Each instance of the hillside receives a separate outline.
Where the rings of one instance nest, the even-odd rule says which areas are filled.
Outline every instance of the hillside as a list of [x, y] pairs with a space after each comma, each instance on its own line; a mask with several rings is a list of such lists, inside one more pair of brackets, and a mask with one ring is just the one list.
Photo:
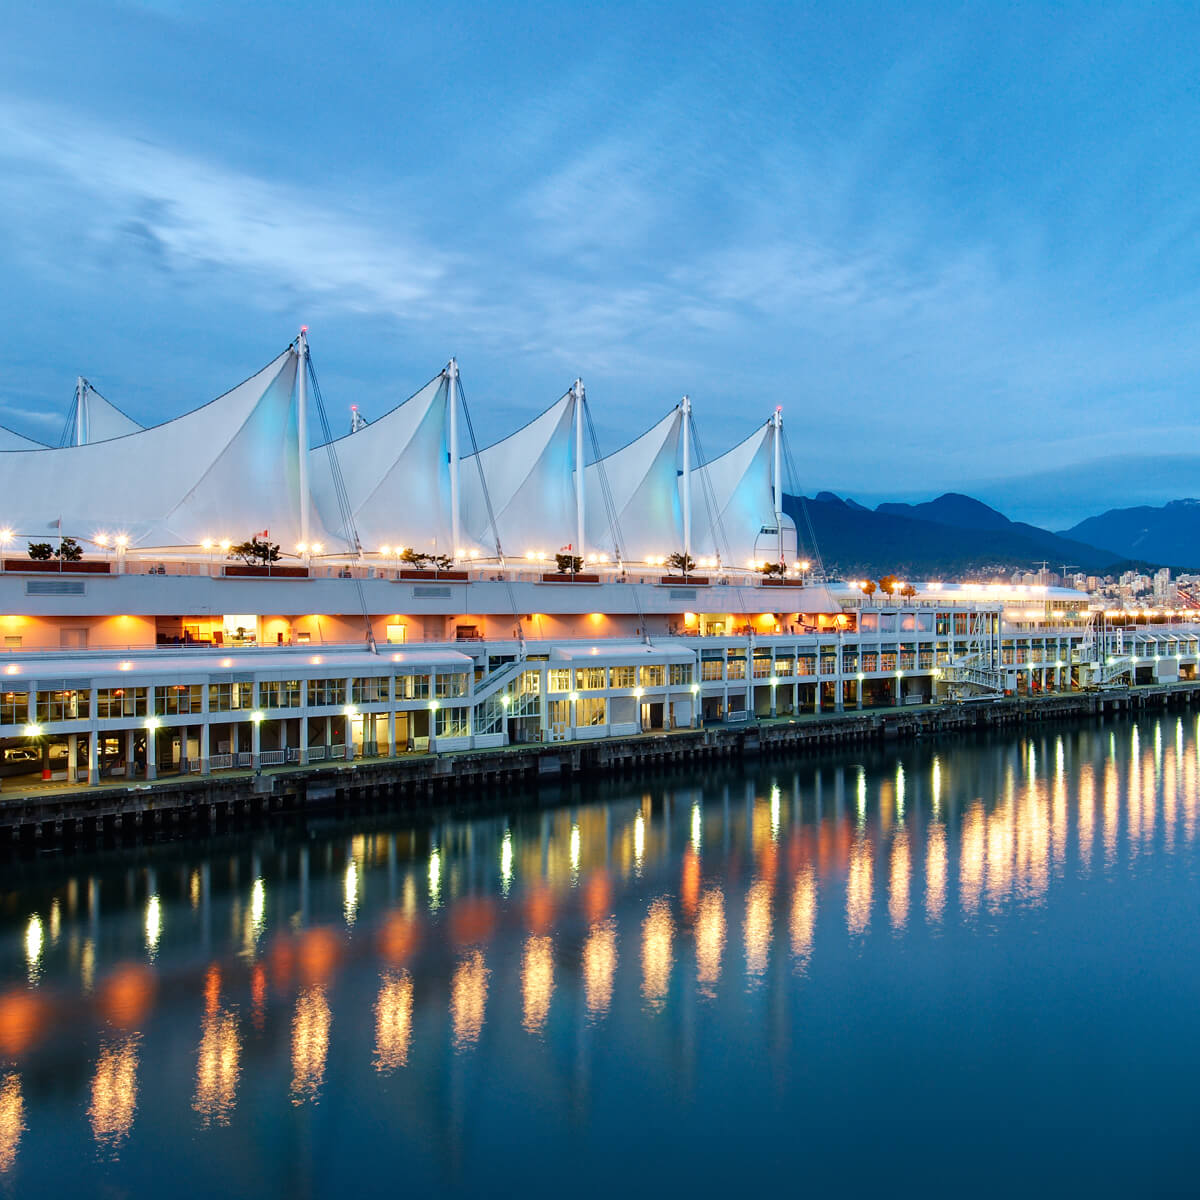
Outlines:
[[1064, 535], [1107, 548], [1117, 554], [1133, 558], [1143, 558], [1181, 568], [1197, 568], [1200, 564], [1200, 499], [1180, 499], [1159, 507], [1143, 506], [1111, 510], [1080, 522]]
[[[1125, 567], [1125, 555], [1008, 519], [970, 497], [949, 495], [921, 505], [884, 504], [874, 511], [849, 503], [825, 491], [804, 501], [826, 569], [845, 577], [891, 573], [925, 579], [974, 572], [994, 574], [1033, 569], [1044, 560], [1102, 574]], [[784, 495], [784, 509], [796, 523], [803, 546], [811, 540], [799, 497]]]

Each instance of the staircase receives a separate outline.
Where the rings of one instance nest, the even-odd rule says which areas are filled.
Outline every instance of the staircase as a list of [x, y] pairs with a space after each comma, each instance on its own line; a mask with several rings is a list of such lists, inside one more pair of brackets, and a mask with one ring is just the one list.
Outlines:
[[975, 689], [977, 693], [1003, 695], [1006, 688], [1006, 678], [1003, 672], [982, 665], [976, 656], [971, 656], [940, 668], [940, 676], [943, 681], [958, 688], [965, 687]]
[[1100, 681], [1101, 685], [1112, 683], [1123, 677], [1128, 677], [1131, 683], [1133, 679], [1134, 662], [1131, 656], [1121, 656], [1103, 664], [1100, 673]]

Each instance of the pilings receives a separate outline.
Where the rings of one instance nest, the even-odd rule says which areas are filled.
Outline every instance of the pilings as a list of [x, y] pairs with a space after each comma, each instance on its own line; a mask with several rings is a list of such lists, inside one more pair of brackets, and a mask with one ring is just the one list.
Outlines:
[[253, 775], [183, 777], [131, 786], [80, 788], [0, 798], [0, 845], [53, 842], [159, 831], [206, 830], [233, 820], [272, 818], [284, 814], [375, 805], [474, 800], [565, 777], [588, 778], [776, 754], [798, 754], [810, 749], [923, 738], [942, 734], [1165, 709], [1200, 704], [1200, 683], [1189, 683], [1115, 690], [976, 700], [901, 709], [838, 713], [583, 742], [539, 743], [505, 748], [287, 768]]

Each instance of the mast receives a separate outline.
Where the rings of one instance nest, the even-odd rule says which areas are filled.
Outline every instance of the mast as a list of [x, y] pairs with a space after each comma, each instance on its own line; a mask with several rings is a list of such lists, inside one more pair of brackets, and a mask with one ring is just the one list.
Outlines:
[[455, 559], [462, 555], [459, 473], [458, 416], [457, 390], [458, 371], [456, 359], [452, 357], [449, 361], [446, 371], [448, 379], [448, 422], [450, 499], [452, 526], [452, 551]]
[[75, 446], [86, 444], [86, 425], [84, 411], [87, 381], [80, 375], [77, 380], [75, 422]]
[[300, 514], [300, 540], [306, 547], [309, 542], [309, 527], [310, 505], [308, 473], [307, 386], [308, 353], [307, 326], [302, 326], [297, 340], [298, 368], [297, 378], [298, 390], [298, 479]]
[[575, 449], [576, 473], [577, 544], [573, 554], [582, 559], [585, 551], [584, 446], [583, 429], [585, 392], [582, 380], [577, 378], [573, 386], [575, 397], [575, 423], [576, 445]]
[[683, 428], [682, 469], [683, 549], [685, 571], [691, 548], [691, 525], [690, 452], [690, 433], [691, 411], [690, 399], [686, 394], [681, 401]]
[[772, 419], [774, 444], [773, 449], [774, 456], [773, 471], [773, 499], [778, 541], [779, 562], [784, 563], [782, 495], [781, 451], [782, 429], [782, 407], [777, 405]]

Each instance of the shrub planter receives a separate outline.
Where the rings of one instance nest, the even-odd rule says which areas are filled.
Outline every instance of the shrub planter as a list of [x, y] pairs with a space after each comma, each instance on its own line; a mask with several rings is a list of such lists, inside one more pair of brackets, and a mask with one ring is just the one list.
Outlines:
[[398, 578], [402, 580], [432, 580], [467, 581], [469, 577], [466, 570], [408, 569], [399, 569]]
[[665, 576], [660, 578], [659, 584], [673, 586], [707, 586], [711, 583], [709, 577], [694, 575], [686, 576]]
[[72, 573], [105, 574], [111, 573], [111, 562], [98, 560], [62, 561], [56, 560], [4, 559], [5, 572]]
[[225, 577], [245, 578], [264, 578], [307, 579], [309, 575], [309, 568], [299, 566], [280, 566], [228, 564], [223, 567], [223, 573]]
[[547, 583], [575, 583], [598, 584], [601, 577], [597, 574], [556, 572], [552, 573], [542, 573], [540, 582]]

